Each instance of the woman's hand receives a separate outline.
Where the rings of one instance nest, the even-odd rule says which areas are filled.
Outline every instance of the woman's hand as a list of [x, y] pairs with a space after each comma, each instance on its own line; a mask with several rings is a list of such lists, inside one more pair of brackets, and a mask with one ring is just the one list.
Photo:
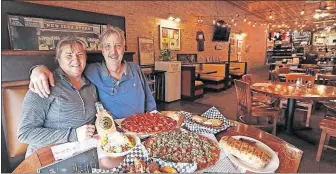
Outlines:
[[77, 136], [78, 141], [82, 141], [90, 138], [94, 135], [95, 130], [95, 126], [93, 125], [87, 124], [89, 125], [84, 125], [80, 127], [79, 126], [76, 130]]
[[53, 74], [47, 67], [43, 66], [39, 66], [35, 68], [34, 68], [31, 74], [30, 79], [29, 89], [35, 93], [37, 93], [41, 98], [48, 97], [48, 96], [50, 93], [50, 88], [48, 82], [49, 82], [51, 86], [55, 86], [55, 84]]

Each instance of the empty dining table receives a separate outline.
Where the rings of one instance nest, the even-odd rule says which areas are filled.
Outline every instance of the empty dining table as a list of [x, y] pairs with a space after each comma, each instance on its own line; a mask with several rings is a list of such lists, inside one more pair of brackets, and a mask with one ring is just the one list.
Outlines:
[[256, 83], [251, 86], [251, 90], [271, 96], [288, 100], [287, 105], [285, 116], [285, 120], [286, 132], [289, 134], [295, 134], [293, 127], [293, 123], [294, 115], [296, 104], [296, 100], [305, 101], [315, 101], [336, 100], [336, 87], [332, 86], [320, 85], [313, 85], [309, 88], [303, 84], [301, 87], [296, 87], [296, 84], [291, 83], [273, 82], [269, 82], [267, 83]]

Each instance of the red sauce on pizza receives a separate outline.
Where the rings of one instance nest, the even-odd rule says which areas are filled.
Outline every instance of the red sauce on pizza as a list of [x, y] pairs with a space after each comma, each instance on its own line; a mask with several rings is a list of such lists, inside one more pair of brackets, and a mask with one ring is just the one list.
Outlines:
[[135, 114], [125, 119], [121, 122], [121, 128], [125, 130], [130, 132], [134, 132], [140, 134], [150, 134], [154, 133], [165, 132], [173, 130], [176, 128], [177, 122], [173, 119], [169, 117], [161, 115], [162, 114], [156, 113], [147, 113], [143, 114]]
[[184, 131], [178, 130], [173, 130], [175, 131], [160, 133], [152, 136], [145, 141], [145, 147], [150, 152], [150, 156], [163, 159], [168, 161], [188, 163], [196, 162], [199, 170], [209, 167], [215, 164], [219, 158], [220, 150], [215, 142], [212, 141], [207, 138], [191, 132]]

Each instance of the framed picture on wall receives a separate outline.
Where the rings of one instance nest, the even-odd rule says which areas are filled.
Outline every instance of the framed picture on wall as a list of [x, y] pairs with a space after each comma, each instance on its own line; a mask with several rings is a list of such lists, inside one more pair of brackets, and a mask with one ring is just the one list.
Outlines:
[[11, 49], [16, 50], [54, 50], [59, 40], [65, 37], [78, 37], [87, 42], [87, 51], [94, 51], [98, 49], [99, 36], [102, 30], [103, 25], [90, 23], [86, 23], [70, 21], [56, 20], [52, 19], [29, 17], [25, 16], [13, 15], [8, 15], [8, 22], [9, 34]]
[[176, 50], [180, 50], [180, 38], [181, 36], [180, 29], [174, 28], [172, 28], [160, 26], [160, 48], [161, 50], [165, 49]]
[[154, 39], [152, 38], [138, 37], [138, 41], [139, 59], [139, 64], [142, 65], [154, 65]]

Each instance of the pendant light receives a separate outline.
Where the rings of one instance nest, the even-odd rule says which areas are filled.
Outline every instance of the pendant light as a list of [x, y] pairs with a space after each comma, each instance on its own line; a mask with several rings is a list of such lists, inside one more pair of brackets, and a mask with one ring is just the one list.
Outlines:
[[272, 11], [271, 9], [269, 19], [273, 19], [272, 12]]
[[245, 14], [244, 22], [246, 22], [247, 21], [246, 16]]

